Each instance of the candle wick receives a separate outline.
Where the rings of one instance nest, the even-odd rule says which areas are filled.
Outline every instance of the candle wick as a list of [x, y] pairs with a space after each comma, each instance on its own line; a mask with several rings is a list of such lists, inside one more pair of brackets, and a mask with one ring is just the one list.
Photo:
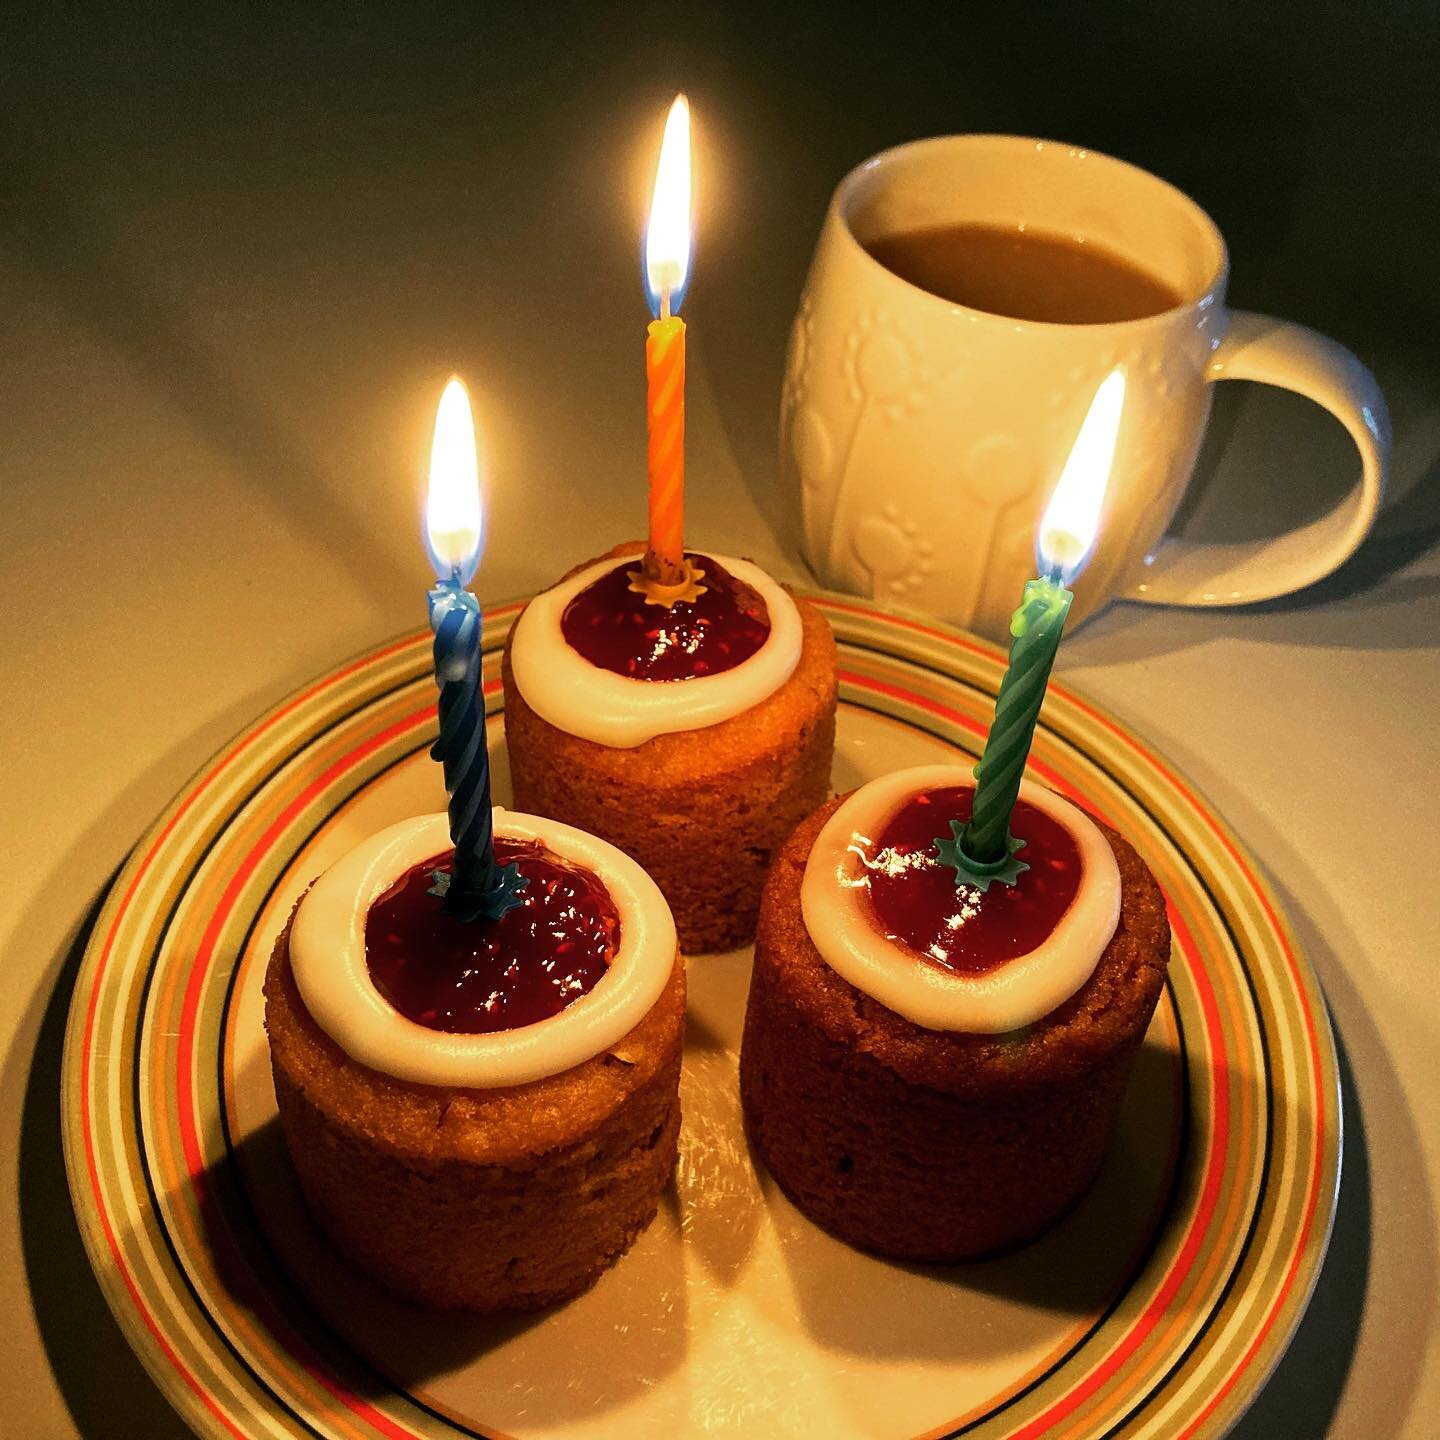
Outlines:
[[671, 317], [671, 288], [667, 285], [662, 287], [661, 304], [661, 313], [660, 317], [662, 321], [668, 321]]

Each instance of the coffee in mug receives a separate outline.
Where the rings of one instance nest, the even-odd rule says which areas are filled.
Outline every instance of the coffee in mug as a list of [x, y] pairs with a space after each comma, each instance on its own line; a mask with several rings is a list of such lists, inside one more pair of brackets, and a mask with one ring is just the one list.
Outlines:
[[945, 300], [990, 314], [1050, 323], [1093, 324], [1143, 319], [1180, 305], [1183, 297], [1162, 279], [1105, 247], [1078, 236], [985, 224], [956, 224], [904, 231], [876, 237], [865, 247], [874, 259], [901, 278]]

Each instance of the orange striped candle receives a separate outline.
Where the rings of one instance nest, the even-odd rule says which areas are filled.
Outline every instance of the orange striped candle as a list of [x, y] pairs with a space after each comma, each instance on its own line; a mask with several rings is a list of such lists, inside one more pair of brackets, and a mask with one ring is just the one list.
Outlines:
[[683, 94], [675, 99], [667, 118], [657, 169], [645, 246], [645, 281], [655, 319], [648, 327], [646, 346], [649, 505], [649, 542], [645, 565], [646, 582], [651, 586], [674, 587], [687, 579], [684, 555], [684, 465], [686, 326], [677, 313], [689, 275], [691, 178], [689, 109]]
[[686, 332], [685, 322], [676, 315], [650, 322], [646, 342], [649, 509], [649, 547], [646, 566], [650, 577], [667, 586], [681, 580], [684, 557], [684, 468]]

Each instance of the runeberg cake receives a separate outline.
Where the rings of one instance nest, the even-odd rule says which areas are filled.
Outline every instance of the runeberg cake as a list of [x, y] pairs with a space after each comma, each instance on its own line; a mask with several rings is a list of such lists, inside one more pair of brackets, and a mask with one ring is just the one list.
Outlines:
[[774, 853], [795, 825], [828, 796], [836, 697], [834, 639], [817, 608], [793, 596], [748, 561], [689, 551], [698, 593], [667, 606], [646, 598], [638, 578], [645, 547], [635, 542], [588, 563], [530, 602], [509, 635], [503, 667], [507, 743], [516, 805], [598, 834], [636, 859], [656, 881], [673, 911], [681, 944], [689, 952], [727, 949], [752, 938], [763, 880]]
[[742, 1106], [753, 1145], [782, 1188], [810, 1219], [843, 1240], [883, 1255], [914, 1261], [958, 1261], [1009, 1249], [1038, 1235], [1086, 1193], [1110, 1144], [1131, 1065], [1161, 993], [1171, 944], [1163, 897], [1151, 873], [1127, 841], [1047, 790], [1026, 782], [1012, 820], [1030, 868], [1012, 886], [961, 887], [932, 841], [969, 816], [975, 786], [965, 768], [929, 765], [876, 780], [813, 814], [782, 847], [764, 891], [740, 1060]]
[[441, 913], [435, 881], [453, 861], [444, 814], [406, 822], [372, 836], [327, 871], [299, 903], [272, 956], [266, 980], [266, 1022], [282, 1129], [310, 1209], [341, 1251], [392, 1292], [428, 1306], [484, 1311], [533, 1309], [570, 1297], [590, 1285], [651, 1221], [676, 1161], [685, 987], [671, 916], [654, 882], [616, 848], [561, 823], [495, 810], [495, 861], [516, 864], [526, 881], [518, 907], [487, 924], [470, 924]]

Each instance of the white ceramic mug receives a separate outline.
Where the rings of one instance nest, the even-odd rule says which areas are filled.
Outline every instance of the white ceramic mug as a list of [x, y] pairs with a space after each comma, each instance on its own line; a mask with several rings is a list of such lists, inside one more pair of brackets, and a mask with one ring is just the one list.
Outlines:
[[[1371, 373], [1339, 344], [1303, 326], [1226, 308], [1227, 253], [1220, 232], [1199, 206], [1166, 182], [1114, 158], [1066, 145], [1008, 136], [962, 135], [918, 141], [880, 154], [846, 176], [830, 203], [791, 338], [781, 414], [781, 470], [801, 491], [806, 554], [821, 580], [834, 588], [904, 602], [1001, 641], [1025, 580], [1034, 574], [1037, 523], [1097, 386], [1113, 367], [1124, 366], [1128, 391], [1098, 546], [1076, 588], [1075, 619], [1117, 597], [1193, 605], [1241, 604], [1296, 590], [1330, 573], [1356, 549], [1373, 524], [1387, 480], [1390, 430], [1382, 395]], [[1196, 545], [1163, 538], [1192, 473], [1217, 379], [1257, 380], [1304, 394], [1340, 418], [1361, 453], [1361, 478], [1334, 511], [1276, 538], [1246, 544]], [[970, 309], [910, 284], [873, 258], [864, 246], [885, 235], [959, 223], [1033, 228], [1093, 242], [1166, 282], [1183, 300], [1164, 313], [1119, 323], [1040, 323]]]

